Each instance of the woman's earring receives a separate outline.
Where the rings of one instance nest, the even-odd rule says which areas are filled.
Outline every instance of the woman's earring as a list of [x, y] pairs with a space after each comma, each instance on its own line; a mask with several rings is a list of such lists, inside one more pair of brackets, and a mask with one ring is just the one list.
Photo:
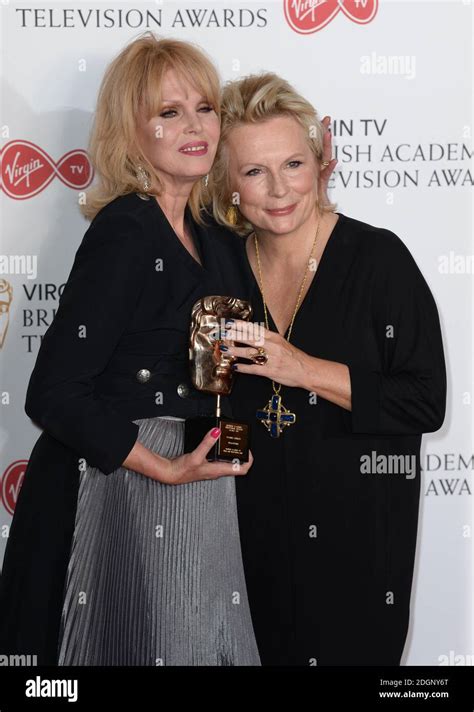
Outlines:
[[226, 219], [228, 223], [232, 225], [236, 225], [237, 223], [238, 216], [237, 209], [235, 205], [231, 205], [228, 209], [226, 213]]
[[148, 176], [142, 165], [139, 164], [136, 169], [136, 174], [137, 178], [141, 184], [144, 191], [145, 192], [149, 191], [151, 187], [151, 184]]
[[209, 182], [209, 175], [207, 174], [204, 178], [204, 187], [206, 187], [207, 189]]

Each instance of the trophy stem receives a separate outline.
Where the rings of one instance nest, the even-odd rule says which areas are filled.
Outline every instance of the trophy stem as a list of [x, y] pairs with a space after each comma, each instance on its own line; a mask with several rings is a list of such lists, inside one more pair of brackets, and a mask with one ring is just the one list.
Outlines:
[[220, 418], [221, 414], [221, 394], [217, 394], [216, 409], [216, 417], [219, 418]]

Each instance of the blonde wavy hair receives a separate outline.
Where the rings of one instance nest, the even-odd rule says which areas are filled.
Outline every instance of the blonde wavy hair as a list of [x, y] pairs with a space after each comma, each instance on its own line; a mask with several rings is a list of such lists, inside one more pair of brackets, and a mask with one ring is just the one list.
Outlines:
[[[173, 69], [182, 78], [193, 85], [206, 99], [220, 117], [221, 88], [219, 75], [214, 65], [201, 49], [190, 43], [173, 39], [160, 39], [151, 32], [146, 32], [128, 44], [108, 66], [101, 83], [88, 149], [90, 159], [96, 173], [97, 182], [86, 193], [86, 200], [80, 209], [86, 218], [92, 219], [101, 208], [119, 196], [133, 192], [143, 192], [143, 186], [136, 174], [138, 165], [142, 166], [150, 179], [155, 194], [159, 195], [163, 188], [159, 174], [140, 149], [137, 139], [137, 124], [139, 111], [142, 106], [148, 118], [157, 115], [161, 107], [161, 91], [163, 76], [168, 69]], [[200, 211], [210, 200], [209, 193], [202, 181], [197, 181], [192, 189], [188, 203], [195, 220], [202, 223]]]
[[[221, 134], [215, 160], [209, 176], [209, 189], [211, 194], [212, 212], [216, 221], [241, 235], [248, 235], [253, 229], [251, 223], [246, 220], [236, 205], [236, 224], [229, 220], [228, 210], [233, 204], [228, 168], [229, 162], [227, 140], [232, 130], [238, 126], [263, 122], [273, 117], [286, 116], [292, 117], [304, 128], [309, 146], [318, 162], [323, 161], [323, 138], [325, 129], [312, 105], [303, 97], [285, 80], [274, 73], [267, 72], [258, 74], [252, 74], [240, 79], [228, 82], [224, 85], [221, 104]], [[321, 211], [332, 212], [338, 205], [326, 201], [323, 195], [319, 195], [317, 205]]]

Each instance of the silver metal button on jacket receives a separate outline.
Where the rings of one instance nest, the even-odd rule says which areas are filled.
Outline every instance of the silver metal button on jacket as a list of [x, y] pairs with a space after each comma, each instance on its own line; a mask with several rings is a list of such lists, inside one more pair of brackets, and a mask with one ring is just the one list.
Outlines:
[[136, 377], [139, 382], [143, 383], [147, 382], [150, 378], [151, 376], [151, 372], [147, 369], [141, 369], [137, 372]]

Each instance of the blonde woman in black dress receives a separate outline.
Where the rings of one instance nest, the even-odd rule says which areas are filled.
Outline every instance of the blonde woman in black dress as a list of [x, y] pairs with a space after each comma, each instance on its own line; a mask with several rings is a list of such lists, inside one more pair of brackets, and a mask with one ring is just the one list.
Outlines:
[[228, 83], [223, 92], [221, 138], [211, 177], [215, 220], [244, 237], [255, 325], [251, 332], [245, 322], [235, 322], [224, 348], [239, 359], [237, 380], [232, 396], [235, 415], [253, 423], [251, 445], [256, 462], [248, 476], [237, 481], [239, 523], [250, 604], [262, 665], [399, 665], [407, 632], [417, 529], [420, 483], [420, 446], [422, 433], [437, 431], [443, 423], [446, 399], [446, 372], [438, 313], [431, 291], [404, 242], [394, 233], [336, 212], [321, 192], [318, 180], [325, 165], [323, 150], [324, 129], [313, 107], [282, 78], [268, 72]]

